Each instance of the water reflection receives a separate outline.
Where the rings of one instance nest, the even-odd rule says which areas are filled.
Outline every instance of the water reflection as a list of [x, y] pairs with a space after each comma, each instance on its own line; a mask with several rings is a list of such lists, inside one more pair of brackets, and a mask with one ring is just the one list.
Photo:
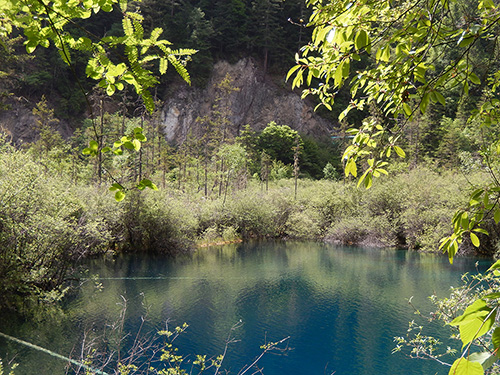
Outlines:
[[[259, 346], [266, 340], [277, 340], [291, 335], [290, 344], [294, 349], [285, 357], [268, 356], [262, 363], [267, 375], [288, 374], [358, 374], [383, 375], [391, 373], [419, 374], [426, 373], [446, 373], [446, 369], [431, 362], [411, 360], [401, 355], [391, 355], [394, 336], [404, 334], [409, 320], [414, 318], [412, 309], [406, 304], [409, 297], [423, 310], [430, 305], [426, 297], [434, 291], [444, 297], [451, 285], [458, 285], [461, 272], [475, 271], [475, 260], [458, 259], [451, 267], [446, 258], [433, 255], [391, 250], [348, 248], [340, 248], [314, 243], [267, 243], [232, 245], [203, 249], [190, 256], [172, 259], [124, 256], [116, 259], [95, 260], [89, 263], [90, 272], [99, 276], [87, 281], [76, 298], [69, 300], [64, 308], [64, 314], [52, 319], [37, 321], [17, 321], [15, 316], [4, 317], [1, 330], [64, 354], [75, 351], [84, 331], [99, 331], [118, 319], [123, 306], [122, 295], [127, 301], [126, 329], [134, 332], [142, 317], [147, 316], [147, 328], [153, 331], [164, 326], [166, 319], [178, 324], [189, 322], [190, 328], [178, 343], [186, 353], [219, 354], [223, 350], [226, 338], [232, 326], [240, 320], [245, 324], [235, 333], [240, 341], [232, 346], [226, 364], [235, 372], [260, 352]], [[64, 363], [0, 339], [0, 356], [20, 350], [21, 374], [64, 374]], [[482, 261], [478, 267], [484, 271], [489, 265], [489, 261]], [[40, 362], [47, 368], [40, 373]], [[446, 329], [438, 329], [438, 333], [447, 334]], [[102, 290], [95, 287], [97, 282], [102, 284]]]

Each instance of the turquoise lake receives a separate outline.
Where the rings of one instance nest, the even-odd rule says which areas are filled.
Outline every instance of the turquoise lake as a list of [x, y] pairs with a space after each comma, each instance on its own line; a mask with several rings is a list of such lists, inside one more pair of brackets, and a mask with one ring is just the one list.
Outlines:
[[[1, 316], [0, 331], [72, 358], [79, 358], [83, 339], [88, 343], [98, 339], [103, 332], [107, 333], [106, 349], [118, 348], [118, 337], [125, 337], [120, 344], [125, 351], [132, 347], [139, 329], [142, 334], [158, 344], [157, 330], [188, 323], [189, 327], [175, 342], [181, 354], [192, 360], [194, 354], [206, 354], [208, 358], [223, 353], [228, 334], [236, 340], [230, 345], [222, 367], [236, 375], [262, 352], [260, 346], [269, 341], [277, 341], [287, 337], [288, 350], [283, 355], [267, 354], [257, 363], [266, 375], [333, 374], [340, 375], [447, 374], [448, 368], [430, 360], [410, 359], [401, 353], [391, 354], [394, 344], [393, 339], [406, 333], [409, 321], [418, 319], [408, 301], [411, 296], [413, 304], [424, 313], [432, 307], [427, 297], [433, 293], [446, 298], [451, 286], [460, 286], [460, 277], [465, 272], [486, 271], [492, 261], [459, 258], [450, 266], [447, 257], [392, 249], [370, 249], [337, 247], [318, 243], [282, 242], [263, 242], [220, 246], [200, 249], [192, 255], [169, 258], [157, 256], [121, 256], [117, 258], [96, 259], [87, 263], [89, 270], [78, 293], [67, 300], [61, 310], [28, 319], [5, 313]], [[13, 358], [20, 363], [16, 375], [76, 373], [67, 369], [65, 361], [0, 337], [0, 358]], [[450, 329], [439, 324], [431, 324], [427, 333], [437, 336], [447, 345], [460, 349], [460, 342], [448, 340]], [[113, 330], [123, 322], [123, 331]], [[143, 367], [160, 366], [155, 361]], [[104, 372], [113, 373], [112, 369], [104, 367]], [[443, 358], [451, 363], [454, 358]], [[231, 330], [235, 323], [239, 328]]]

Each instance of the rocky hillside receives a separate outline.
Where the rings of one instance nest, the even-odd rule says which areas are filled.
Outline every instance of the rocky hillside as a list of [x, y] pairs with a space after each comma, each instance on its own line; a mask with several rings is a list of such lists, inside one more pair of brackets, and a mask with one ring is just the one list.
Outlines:
[[[314, 111], [312, 106], [300, 99], [300, 93], [290, 91], [283, 78], [280, 85], [276, 84], [270, 76], [264, 75], [262, 71], [252, 59], [243, 59], [233, 65], [224, 61], [218, 62], [215, 66], [207, 87], [203, 89], [193, 88], [186, 85], [175, 89], [170, 97], [164, 104], [162, 114], [162, 121], [168, 140], [174, 143], [181, 143], [189, 133], [198, 134], [197, 129], [200, 125], [195, 119], [205, 116], [211, 112], [215, 105], [228, 109], [229, 119], [232, 126], [231, 132], [236, 135], [243, 126], [248, 124], [255, 130], [262, 130], [269, 122], [274, 121], [280, 125], [287, 125], [303, 134], [318, 138], [328, 136], [332, 129], [332, 124], [317, 115]], [[230, 77], [232, 85], [236, 90], [218, 100], [217, 86], [226, 76]]]
[[[287, 125], [303, 134], [318, 138], [329, 136], [333, 125], [316, 114], [309, 103], [300, 99], [300, 92], [292, 92], [282, 78], [277, 78], [265, 75], [254, 60], [247, 58], [232, 65], [222, 60], [216, 64], [206, 87], [202, 89], [188, 86], [182, 83], [169, 86], [167, 97], [162, 109], [161, 119], [168, 141], [175, 144], [182, 143], [190, 132], [196, 136], [200, 123], [195, 120], [200, 117], [210, 115], [216, 104], [225, 108], [229, 114], [229, 132], [236, 136], [243, 126], [248, 124], [255, 130], [262, 130], [269, 122], [274, 121], [280, 125]], [[34, 126], [35, 122], [32, 110], [38, 100], [12, 95], [7, 99], [8, 109], [0, 111], [0, 128], [18, 143], [33, 141], [36, 135]], [[216, 86], [226, 77], [230, 77], [232, 87], [236, 89], [229, 94], [221, 97]], [[71, 128], [66, 121], [60, 121], [58, 130], [65, 136], [71, 135]], [[56, 107], [58, 102], [47, 96], [49, 106]], [[109, 109], [118, 108], [111, 104]]]

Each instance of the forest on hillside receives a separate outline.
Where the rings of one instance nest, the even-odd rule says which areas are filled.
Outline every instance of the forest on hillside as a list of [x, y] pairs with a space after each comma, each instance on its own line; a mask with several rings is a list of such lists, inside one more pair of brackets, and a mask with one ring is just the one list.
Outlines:
[[[293, 0], [245, 1], [241, 0], [221, 1], [166, 1], [146, 0], [136, 4], [144, 18], [142, 25], [146, 33], [156, 28], [163, 28], [162, 35], [177, 48], [186, 48], [198, 50], [189, 63], [189, 71], [192, 77], [193, 85], [200, 86], [206, 84], [215, 62], [222, 59], [235, 63], [241, 57], [255, 56], [262, 64], [264, 71], [283, 75], [293, 63], [294, 55], [305, 41], [310, 33], [305, 27], [305, 21], [309, 16], [303, 1]], [[56, 48], [38, 49], [33, 56], [27, 58], [23, 44], [23, 36], [8, 39], [0, 52], [3, 63], [0, 86], [4, 100], [11, 93], [31, 99], [44, 95], [48, 98], [55, 97], [54, 103], [57, 117], [75, 120], [75, 114], [81, 116], [86, 110], [86, 102], [82, 93], [92, 89], [92, 82], [87, 80], [85, 74], [85, 61], [89, 54], [84, 52], [74, 56], [73, 66], [69, 67], [61, 60]], [[96, 16], [75, 25], [73, 30], [76, 34], [84, 35], [89, 32], [94, 36], [99, 37], [122, 34], [120, 14], [102, 12]], [[169, 82], [176, 76], [168, 73], [157, 86], [158, 98], [163, 99]]]
[[[145, 33], [159, 27], [163, 29], [163, 34], [174, 46], [198, 50], [189, 59], [187, 66], [194, 86], [205, 85], [216, 61], [222, 59], [234, 62], [243, 57], [253, 56], [267, 74], [283, 77], [294, 64], [294, 56], [310, 38], [312, 30], [306, 26], [312, 10], [299, 0], [162, 1], [146, 0], [135, 5], [144, 17], [142, 23]], [[55, 47], [38, 48], [33, 55], [26, 55], [22, 35], [15, 35], [4, 41], [0, 54], [3, 62], [0, 77], [0, 111], [13, 110], [19, 103], [26, 104], [31, 110], [44, 97], [57, 120], [71, 123], [71, 129], [84, 129], [86, 117], [98, 117], [100, 104], [105, 107], [104, 111], [119, 113], [128, 118], [140, 118], [142, 104], [135, 93], [130, 91], [117, 91], [111, 104], [99, 103], [100, 90], [85, 74], [85, 63], [89, 53], [82, 51], [74, 55], [71, 67], [65, 64]], [[472, 86], [465, 97], [458, 85], [446, 91], [446, 105], [430, 103], [424, 115], [415, 116], [407, 126], [403, 135], [403, 141], [412, 165], [431, 162], [447, 168], [466, 166], [479, 162], [478, 152], [481, 146], [481, 131], [473, 124], [467, 123], [467, 113], [478, 106], [484, 98], [485, 79], [481, 84]], [[352, 112], [340, 123], [336, 118], [349, 101], [349, 88], [345, 86], [339, 89], [332, 112], [320, 107], [317, 112], [336, 123], [335, 138], [342, 140], [346, 135], [345, 131], [352, 125], [359, 126], [366, 115], [382, 120], [384, 116], [373, 104], [360, 112]], [[97, 37], [122, 34], [120, 14], [101, 12], [88, 20], [80, 21], [73, 31], [78, 35], [88, 31]], [[485, 41], [471, 46], [469, 63], [478, 70], [477, 74], [480, 78], [493, 68]], [[160, 77], [155, 88], [155, 98], [160, 102], [168, 96], [169, 88], [178, 77], [172, 69]], [[474, 6], [474, 1], [462, 1], [450, 10], [450, 18], [462, 19]], [[437, 65], [444, 64], [455, 58], [453, 50], [435, 51]], [[353, 69], [369, 68], [370, 60], [362, 59], [353, 63]], [[330, 162], [341, 173], [339, 150], [335, 155], [330, 155]], [[307, 174], [318, 179], [328, 160], [321, 160], [316, 172]], [[33, 123], [32, 133], [36, 139], [39, 131]], [[227, 88], [225, 93], [219, 93], [219, 99], [230, 94]]]

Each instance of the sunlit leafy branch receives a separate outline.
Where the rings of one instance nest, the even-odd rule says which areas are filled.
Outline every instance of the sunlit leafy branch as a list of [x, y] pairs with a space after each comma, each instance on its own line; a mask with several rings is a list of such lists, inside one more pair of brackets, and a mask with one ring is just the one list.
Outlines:
[[[125, 84], [130, 84], [143, 99], [147, 109], [152, 112], [154, 105], [149, 89], [158, 82], [152, 67], [152, 61], [157, 63], [155, 71], [164, 75], [170, 63], [184, 80], [190, 84], [190, 77], [185, 67], [186, 60], [197, 51], [190, 49], [172, 49], [169, 41], [160, 38], [163, 31], [160, 27], [153, 29], [149, 38], [146, 37], [142, 25], [143, 17], [139, 12], [129, 10], [129, 3], [125, 0], [52, 0], [0, 0], [0, 37], [7, 37], [16, 29], [22, 31], [26, 39], [25, 44], [27, 53], [33, 53], [38, 46], [47, 48], [52, 44], [57, 48], [63, 61], [68, 65], [72, 64], [71, 50], [86, 51], [92, 54], [88, 61], [86, 75], [99, 81], [99, 86], [104, 88], [109, 95], [113, 95], [116, 90], [122, 90]], [[123, 36], [106, 36], [100, 39], [83, 28], [77, 23], [101, 12], [111, 12], [116, 6], [122, 15]], [[76, 27], [84, 32], [86, 36], [76, 38], [69, 30], [69, 26]], [[115, 53], [114, 48], [124, 46], [125, 56]]]
[[[451, 363], [446, 362], [449, 356], [456, 357], [457, 350], [449, 346], [445, 351], [441, 351], [440, 347], [443, 343], [431, 336], [423, 335], [423, 325], [419, 325], [414, 321], [410, 322], [406, 336], [395, 337], [396, 346], [392, 352], [404, 352], [406, 347], [410, 349], [409, 356], [413, 358], [423, 358], [436, 360], [440, 363], [450, 367], [450, 374], [498, 374], [498, 350], [500, 346], [500, 329], [497, 319], [498, 312], [500, 305], [500, 294], [497, 289], [500, 284], [500, 262], [496, 262], [485, 274], [469, 275], [463, 275], [464, 286], [452, 289], [449, 298], [439, 299], [435, 296], [430, 297], [438, 309], [431, 313], [428, 320], [432, 321], [438, 319], [456, 330], [452, 337], [461, 341], [462, 345], [458, 358]], [[417, 315], [425, 317], [420, 311], [416, 310]]]
[[[405, 158], [405, 151], [397, 145], [406, 125], [418, 112], [425, 114], [431, 103], [446, 105], [446, 94], [450, 89], [460, 88], [462, 95], [467, 96], [472, 85], [485, 87], [486, 99], [479, 109], [472, 112], [469, 121], [485, 132], [499, 124], [500, 100], [498, 96], [500, 72], [493, 69], [498, 49], [500, 6], [492, 0], [478, 0], [472, 13], [456, 18], [452, 8], [463, 4], [457, 0], [418, 0], [396, 1], [382, 0], [334, 1], [308, 0], [307, 5], [313, 9], [308, 26], [313, 28], [312, 39], [296, 56], [296, 65], [291, 68], [287, 76], [294, 88], [305, 87], [301, 96], [315, 95], [323, 106], [331, 110], [340, 89], [347, 84], [351, 98], [350, 102], [339, 115], [339, 121], [345, 120], [350, 111], [376, 107], [384, 117], [383, 122], [371, 117], [366, 119], [360, 127], [347, 130], [353, 140], [344, 152], [345, 174], [358, 178], [358, 186], [363, 184], [367, 188], [372, 186], [373, 178], [387, 173], [386, 167], [392, 154]], [[486, 138], [482, 153], [485, 169], [490, 173], [490, 180], [472, 193], [467, 207], [457, 211], [452, 220], [453, 232], [442, 240], [440, 248], [447, 253], [451, 262], [465, 239], [477, 247], [481, 246], [480, 237], [488, 234], [484, 227], [484, 220], [491, 216], [496, 224], [500, 224], [500, 181], [491, 160], [500, 157], [500, 140], [494, 137]], [[453, 323], [459, 327], [465, 348], [476, 338], [488, 336], [496, 319], [498, 307], [485, 297], [475, 299]], [[483, 374], [483, 367], [478, 359], [466, 350], [451, 368], [450, 374]], [[472, 55], [473, 48], [480, 43], [488, 46], [491, 58], [482, 68], [491, 68], [485, 73], [479, 74]], [[364, 67], [354, 72], [352, 68], [355, 62]], [[496, 334], [490, 339], [500, 342]], [[453, 59], [437, 61], [453, 55]]]
[[[47, 48], [51, 45], [56, 47], [62, 59], [67, 65], [72, 66], [72, 51], [82, 51], [90, 53], [86, 68], [87, 76], [98, 81], [98, 85], [110, 96], [124, 89], [126, 85], [131, 85], [143, 101], [146, 109], [151, 113], [154, 109], [154, 100], [149, 89], [159, 83], [156, 73], [165, 74], [170, 64], [186, 82], [190, 83], [190, 76], [185, 66], [190, 57], [197, 50], [189, 49], [173, 49], [170, 42], [161, 38], [162, 28], [154, 28], [147, 38], [142, 25], [143, 17], [139, 12], [129, 10], [128, 0], [0, 0], [0, 40], [9, 37], [16, 29], [24, 33], [26, 52], [33, 53], [39, 46]], [[112, 11], [116, 8], [122, 15], [123, 36], [107, 36], [99, 38], [80, 26], [78, 22], [89, 18], [95, 13]], [[131, 150], [139, 150], [142, 142], [147, 140], [140, 129], [130, 137], [126, 136], [114, 144], [115, 153], [120, 154], [122, 146]], [[112, 151], [110, 147], [101, 147], [100, 142], [93, 139], [83, 153], [92, 156]], [[111, 188], [117, 200], [123, 200], [126, 189], [120, 183], [115, 183]], [[138, 189], [157, 188], [150, 180], [142, 180], [137, 185]], [[78, 28], [86, 36], [76, 37], [69, 30], [69, 26]], [[97, 140], [101, 136], [94, 124], [94, 130]], [[116, 52], [119, 47], [124, 49], [124, 55]]]
[[[340, 113], [339, 120], [343, 120], [351, 110], [364, 110], [371, 106], [378, 106], [388, 122], [383, 126], [383, 131], [371, 124], [355, 130], [369, 136], [370, 143], [360, 143], [359, 137], [354, 138], [353, 145], [344, 156], [346, 163], [346, 175], [358, 176], [354, 166], [364, 162], [362, 179], [376, 177], [374, 165], [389, 158], [392, 150], [403, 158], [405, 153], [395, 147], [407, 121], [412, 118], [417, 111], [425, 113], [430, 103], [446, 104], [445, 94], [451, 87], [460, 86], [464, 95], [468, 94], [470, 85], [478, 85], [482, 83], [472, 66], [470, 55], [473, 46], [481, 40], [492, 41], [492, 48], [496, 48], [496, 31], [499, 19], [499, 8], [490, 0], [478, 1], [477, 16], [458, 24], [450, 15], [450, 7], [456, 2], [447, 0], [387, 1], [328, 1], [308, 0], [308, 4], [313, 10], [308, 26], [313, 28], [312, 40], [296, 56], [297, 65], [290, 69], [287, 78], [291, 80], [293, 87], [307, 86], [303, 91], [303, 97], [314, 94], [320, 100], [320, 104], [331, 110], [337, 94], [344, 85], [348, 84], [351, 96], [350, 104]], [[458, 57], [436, 71], [435, 60], [449, 49], [458, 50]], [[367, 67], [354, 71], [351, 67], [357, 60]], [[369, 180], [364, 186], [371, 185]]]

